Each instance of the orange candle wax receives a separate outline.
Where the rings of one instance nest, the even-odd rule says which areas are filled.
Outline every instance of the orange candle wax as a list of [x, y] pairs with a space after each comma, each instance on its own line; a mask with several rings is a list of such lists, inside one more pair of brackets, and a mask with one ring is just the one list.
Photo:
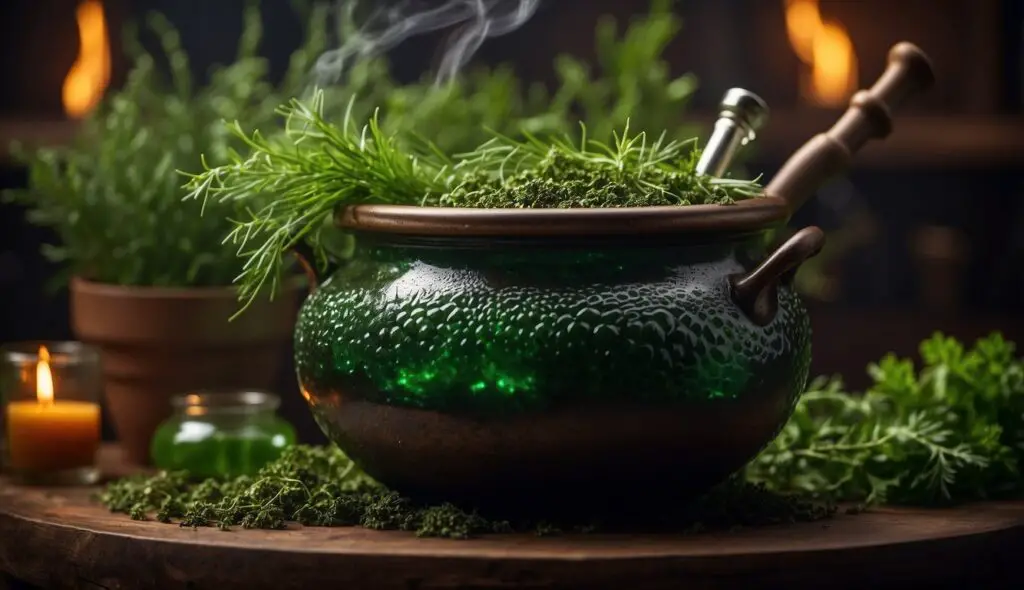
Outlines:
[[80, 468], [94, 465], [95, 455], [98, 449], [101, 435], [100, 424], [100, 408], [96, 403], [62, 400], [46, 403], [31, 401], [13, 401], [7, 404], [6, 420], [8, 435], [8, 457], [11, 467], [16, 470], [41, 472]]

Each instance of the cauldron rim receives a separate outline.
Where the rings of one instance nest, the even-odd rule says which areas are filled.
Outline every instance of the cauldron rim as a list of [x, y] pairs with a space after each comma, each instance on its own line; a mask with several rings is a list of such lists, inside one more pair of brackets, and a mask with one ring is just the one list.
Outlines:
[[704, 234], [730, 234], [771, 229], [784, 224], [790, 216], [786, 201], [779, 197], [760, 196], [729, 204], [604, 208], [547, 208], [525, 209], [468, 208], [365, 204], [342, 207], [336, 211], [334, 221], [338, 228], [350, 231], [411, 236], [471, 237], [639, 236], [657, 234], [699, 233]]

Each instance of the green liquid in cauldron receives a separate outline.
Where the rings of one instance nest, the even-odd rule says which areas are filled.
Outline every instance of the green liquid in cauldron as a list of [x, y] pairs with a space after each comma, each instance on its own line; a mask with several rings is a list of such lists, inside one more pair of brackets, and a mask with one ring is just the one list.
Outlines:
[[506, 495], [539, 501], [558, 495], [572, 503], [581, 493], [592, 497], [599, 488], [613, 504], [644, 489], [704, 491], [752, 458], [782, 427], [806, 381], [810, 359], [810, 322], [796, 295], [787, 286], [778, 290], [778, 313], [766, 327], [752, 323], [731, 299], [727, 276], [748, 270], [765, 255], [758, 241], [654, 247], [619, 246], [590, 250], [548, 248], [538, 251], [495, 244], [489, 248], [423, 248], [392, 244], [360, 247], [353, 260], [313, 292], [303, 307], [296, 328], [295, 353], [299, 381], [322, 430], [371, 476], [398, 491], [443, 501]]

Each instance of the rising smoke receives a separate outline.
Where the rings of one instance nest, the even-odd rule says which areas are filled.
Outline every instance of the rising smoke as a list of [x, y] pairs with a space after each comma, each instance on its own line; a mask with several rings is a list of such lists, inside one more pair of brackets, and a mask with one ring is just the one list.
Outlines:
[[[486, 39], [500, 36], [514, 31], [532, 17], [541, 0], [447, 0], [441, 3], [410, 0], [403, 0], [374, 11], [365, 22], [343, 40], [340, 47], [324, 52], [316, 62], [314, 72], [319, 86], [337, 83], [354, 60], [377, 56], [391, 49], [409, 37], [453, 27], [459, 27], [445, 48], [436, 76], [436, 83], [441, 84], [453, 79]], [[339, 7], [344, 14], [352, 15], [357, 0], [341, 0]]]

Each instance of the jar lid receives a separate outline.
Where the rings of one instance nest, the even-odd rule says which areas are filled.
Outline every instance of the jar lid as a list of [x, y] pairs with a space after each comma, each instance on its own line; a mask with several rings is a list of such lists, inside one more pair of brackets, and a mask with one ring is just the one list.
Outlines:
[[171, 406], [190, 415], [200, 415], [210, 413], [247, 413], [259, 411], [274, 411], [280, 406], [280, 397], [272, 393], [259, 390], [200, 390], [182, 394], [176, 395], [171, 398]]

